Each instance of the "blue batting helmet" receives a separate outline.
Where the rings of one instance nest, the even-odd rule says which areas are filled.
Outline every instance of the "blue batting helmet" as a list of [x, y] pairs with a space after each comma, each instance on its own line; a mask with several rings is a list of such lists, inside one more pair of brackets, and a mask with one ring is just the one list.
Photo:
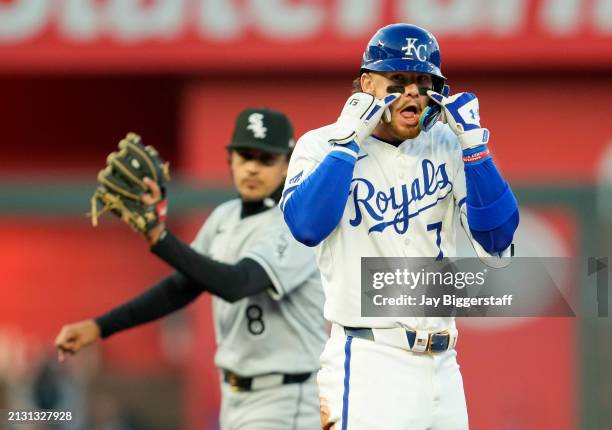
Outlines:
[[439, 92], [444, 84], [446, 78], [442, 75], [440, 50], [437, 40], [429, 31], [414, 25], [399, 23], [386, 26], [378, 30], [368, 43], [362, 59], [361, 71], [406, 71], [426, 73], [432, 75], [434, 82], [434, 89]]

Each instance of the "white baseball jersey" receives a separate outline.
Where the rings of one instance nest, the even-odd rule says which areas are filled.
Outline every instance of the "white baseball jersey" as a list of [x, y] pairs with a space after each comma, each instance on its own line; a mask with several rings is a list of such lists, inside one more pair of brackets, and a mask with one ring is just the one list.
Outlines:
[[[416, 138], [406, 140], [396, 147], [370, 136], [361, 144], [345, 209], [338, 226], [315, 248], [326, 298], [324, 312], [326, 319], [346, 326], [379, 328], [404, 327], [435, 332], [448, 329], [455, 330], [454, 318], [448, 317], [361, 317], [361, 305], [360, 266], [362, 257], [438, 257], [441, 251], [445, 257], [455, 256], [456, 231], [460, 218], [465, 230], [471, 238], [467, 224], [465, 201], [466, 187], [461, 148], [455, 134], [444, 124], [438, 123], [428, 132], [421, 132]], [[334, 126], [329, 125], [309, 132], [300, 138], [291, 159], [285, 189], [297, 185], [311, 173], [332, 149], [328, 141]], [[478, 256], [493, 258], [476, 241], [472, 240]], [[288, 193], [285, 202], [292, 197]]]
[[237, 198], [221, 205], [214, 210], [196, 237], [192, 245], [197, 251], [218, 261], [233, 265], [245, 257], [258, 261], [274, 285], [270, 289], [232, 303], [213, 296], [213, 308], [217, 346], [215, 361], [217, 367], [235, 372], [243, 376], [254, 376], [272, 373], [303, 373], [315, 371], [319, 367], [318, 359], [327, 338], [326, 324], [321, 311], [324, 297], [313, 251], [295, 240], [284, 223], [282, 211], [276, 206], [257, 214], [240, 219], [241, 203]]

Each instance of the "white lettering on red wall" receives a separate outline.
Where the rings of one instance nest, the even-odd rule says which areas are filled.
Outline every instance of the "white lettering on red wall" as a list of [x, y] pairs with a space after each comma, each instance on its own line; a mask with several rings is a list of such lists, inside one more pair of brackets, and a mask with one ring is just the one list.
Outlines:
[[518, 68], [539, 64], [562, 66], [568, 50], [578, 50], [581, 66], [612, 66], [612, 0], [399, 0], [391, 1], [355, 0], [19, 0], [0, 0], [0, 71], [15, 68], [85, 67], [89, 68], [143, 66], [176, 70], [210, 68], [268, 66], [345, 68], [348, 60], [360, 56], [365, 43], [377, 27], [394, 22], [409, 22], [426, 27], [437, 36], [444, 50], [444, 63], [460, 67], [468, 61], [471, 66], [492, 64]]

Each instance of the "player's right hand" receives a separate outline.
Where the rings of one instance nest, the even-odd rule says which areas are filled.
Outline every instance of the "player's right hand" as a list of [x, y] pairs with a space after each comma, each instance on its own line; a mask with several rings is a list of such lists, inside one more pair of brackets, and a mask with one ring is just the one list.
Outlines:
[[84, 347], [96, 341], [100, 336], [100, 328], [94, 320], [90, 319], [63, 326], [55, 340], [55, 345], [58, 351], [58, 361], [63, 362], [68, 355], [72, 355], [76, 353]]
[[329, 142], [333, 144], [346, 145], [353, 141], [360, 145], [365, 139], [371, 135], [376, 127], [380, 122], [384, 114], [390, 117], [390, 113], [388, 107], [402, 94], [398, 93], [393, 93], [388, 95], [382, 100], [363, 92], [358, 92], [351, 95], [348, 99], [335, 125], [335, 129]]
[[150, 191], [150, 193], [146, 193], [141, 196], [142, 203], [148, 206], [156, 206], [156, 213], [158, 214], [159, 222], [155, 227], [146, 232], [145, 236], [151, 245], [153, 245], [160, 239], [161, 235], [166, 229], [165, 221], [167, 214], [167, 204], [160, 187], [156, 182], [146, 176], [143, 181]]

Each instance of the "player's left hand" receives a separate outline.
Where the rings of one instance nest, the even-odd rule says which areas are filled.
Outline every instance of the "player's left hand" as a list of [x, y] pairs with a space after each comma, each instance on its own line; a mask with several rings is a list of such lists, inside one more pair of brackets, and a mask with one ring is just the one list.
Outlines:
[[489, 130], [481, 127], [480, 122], [478, 98], [473, 94], [462, 92], [449, 97], [446, 97], [430, 89], [427, 93], [430, 98], [442, 108], [444, 120], [458, 137], [463, 150], [487, 144], [489, 139]]
[[98, 177], [99, 184], [94, 193], [91, 200], [91, 216], [93, 226], [97, 225], [98, 218], [107, 211], [118, 216], [135, 230], [143, 234], [151, 244], [155, 243], [165, 228], [164, 223], [167, 210], [167, 204], [164, 191], [166, 185], [170, 179], [168, 162], [164, 162], [156, 150], [151, 146], [145, 146], [142, 142], [142, 138], [134, 133], [128, 133], [126, 137], [119, 142], [118, 151], [112, 152], [107, 158], [106, 167], [99, 172]]

